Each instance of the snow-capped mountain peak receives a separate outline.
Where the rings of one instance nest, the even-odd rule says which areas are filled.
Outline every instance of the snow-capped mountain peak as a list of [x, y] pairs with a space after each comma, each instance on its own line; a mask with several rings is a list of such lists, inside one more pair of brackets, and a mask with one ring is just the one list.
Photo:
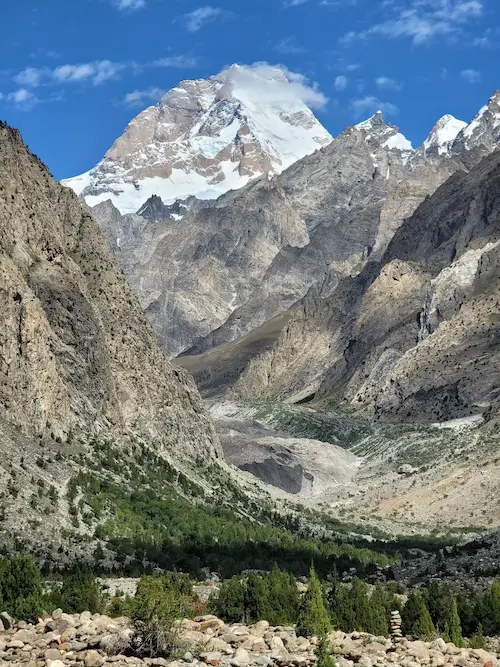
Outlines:
[[489, 151], [497, 147], [500, 142], [500, 90], [496, 90], [489, 100], [488, 104], [481, 108], [476, 116], [458, 135], [454, 145], [454, 149], [459, 150], [470, 150], [478, 146], [486, 147]]
[[333, 138], [319, 122], [306, 104], [309, 98], [314, 101], [315, 91], [292, 77], [288, 78], [283, 70], [265, 65], [251, 66], [234, 65], [207, 80], [184, 81], [164, 95], [158, 104], [146, 109], [130, 122], [122, 136], [116, 140], [101, 162], [87, 173], [62, 182], [72, 188], [92, 206], [109, 198], [122, 213], [135, 212], [153, 194], [159, 195], [165, 204], [192, 196], [207, 199], [214, 198], [229, 190], [241, 187], [254, 177], [279, 173], [298, 160], [330, 142]]
[[423, 144], [425, 153], [437, 151], [438, 155], [443, 155], [448, 152], [451, 146], [459, 133], [467, 126], [466, 122], [457, 119], [449, 114], [445, 114], [436, 124]]
[[382, 112], [379, 110], [372, 116], [366, 120], [356, 125], [356, 129], [366, 132], [366, 140], [376, 140], [381, 146], [390, 150], [395, 149], [406, 153], [413, 150], [411, 142], [400, 132], [399, 128], [391, 124], [385, 122]]

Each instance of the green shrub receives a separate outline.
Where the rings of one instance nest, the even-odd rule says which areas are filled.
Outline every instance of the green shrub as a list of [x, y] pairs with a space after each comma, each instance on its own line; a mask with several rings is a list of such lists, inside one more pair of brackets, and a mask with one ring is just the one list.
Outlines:
[[136, 654], [143, 657], [170, 657], [180, 649], [179, 631], [175, 624], [176, 620], [184, 616], [187, 608], [187, 599], [179, 593], [179, 585], [173, 585], [171, 580], [167, 577], [143, 576], [139, 583], [136, 595], [132, 602], [131, 609], [131, 614], [134, 625], [134, 635], [133, 642]]
[[21, 620], [35, 621], [42, 612], [42, 591], [40, 571], [32, 559], [28, 555], [19, 554], [0, 559], [0, 599], [3, 608], [13, 616]]
[[327, 637], [324, 634], [320, 639], [315, 649], [316, 663], [316, 667], [337, 667], [334, 661], [332, 658], [330, 649], [328, 645]]
[[245, 607], [246, 587], [239, 577], [235, 577], [223, 582], [216, 597], [209, 599], [209, 609], [215, 614], [228, 622], [235, 623], [243, 622], [245, 618]]
[[84, 568], [77, 567], [64, 577], [62, 586], [54, 590], [49, 594], [48, 598], [53, 608], [59, 607], [68, 613], [80, 613], [84, 611], [89, 611], [93, 613], [98, 613], [102, 611], [103, 603], [103, 598], [101, 593], [100, 586], [95, 577], [90, 571]]

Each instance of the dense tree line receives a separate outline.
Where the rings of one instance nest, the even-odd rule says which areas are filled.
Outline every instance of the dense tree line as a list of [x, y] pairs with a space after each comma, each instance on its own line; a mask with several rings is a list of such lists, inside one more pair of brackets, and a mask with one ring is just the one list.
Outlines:
[[[295, 625], [299, 634], [325, 636], [332, 627], [348, 632], [355, 630], [386, 637], [390, 632], [390, 613], [396, 609], [401, 611], [404, 635], [427, 640], [440, 636], [458, 646], [467, 645], [478, 648], [484, 647], [484, 636], [500, 636], [500, 580], [494, 581], [486, 591], [455, 595], [450, 586], [433, 581], [419, 590], [412, 590], [404, 594], [394, 583], [370, 585], [356, 578], [346, 585], [333, 576], [321, 581], [311, 566], [306, 593], [300, 594], [295, 577], [275, 563], [270, 572], [252, 573], [247, 576], [235, 576], [222, 582], [218, 595], [209, 602], [211, 610], [226, 621], [252, 623], [265, 619], [273, 625]], [[59, 607], [70, 613], [105, 610], [114, 615], [129, 615], [140, 628], [150, 628], [150, 619], [179, 617], [195, 611], [191, 580], [188, 575], [172, 572], [159, 576], [142, 576], [135, 599], [114, 598], [110, 601], [105, 599], [91, 570], [77, 567], [65, 574], [60, 582], [52, 585], [51, 590], [44, 592], [40, 570], [29, 556], [18, 554], [0, 559], [0, 608], [18, 619], [33, 621], [45, 610], [50, 611]], [[165, 646], [173, 639], [162, 635]]]

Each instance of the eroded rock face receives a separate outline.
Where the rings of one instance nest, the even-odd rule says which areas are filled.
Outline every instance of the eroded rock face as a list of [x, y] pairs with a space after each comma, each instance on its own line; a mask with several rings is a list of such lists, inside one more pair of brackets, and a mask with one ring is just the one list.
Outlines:
[[[498, 409], [498, 354], [499, 322], [500, 155], [496, 153], [484, 160], [468, 174], [455, 174], [399, 228], [379, 263], [369, 263], [357, 277], [344, 279], [328, 296], [306, 300], [286, 327], [274, 349], [258, 357], [241, 377], [235, 388], [247, 397], [263, 391], [280, 397], [297, 395], [304, 390], [323, 398], [334, 393], [365, 414], [389, 420], [437, 422]], [[318, 340], [320, 336], [323, 344], [308, 346], [309, 341]], [[305, 350], [297, 359], [296, 349]]]
[[[228, 193], [214, 202], [186, 201], [177, 213], [170, 211], [168, 219], [140, 225], [130, 216], [121, 216], [109, 201], [92, 210], [154, 326], [163, 347], [173, 355], [185, 352], [196, 354], [236, 339], [287, 309], [312, 290], [322, 293], [334, 286], [341, 277], [359, 272], [369, 258], [380, 256], [401, 221], [458, 166], [452, 159], [448, 167], [429, 159], [409, 167], [409, 151], [398, 148], [401, 135], [396, 127], [387, 125], [379, 114], [368, 122], [347, 130], [329, 145], [295, 164], [270, 182], [265, 177], [235, 192]], [[150, 217], [152, 207], [148, 204], [144, 212]]]
[[201, 455], [211, 459], [220, 454], [217, 438], [192, 379], [183, 370], [172, 368], [161, 351], [135, 297], [111, 255], [96, 222], [84, 211], [73, 193], [55, 182], [44, 165], [26, 149], [18, 132], [3, 124], [0, 129], [0, 309], [2, 314], [0, 330], [0, 418], [29, 436], [56, 437], [64, 441], [79, 433], [116, 439], [131, 435], [142, 437], [168, 452], [186, 457]]

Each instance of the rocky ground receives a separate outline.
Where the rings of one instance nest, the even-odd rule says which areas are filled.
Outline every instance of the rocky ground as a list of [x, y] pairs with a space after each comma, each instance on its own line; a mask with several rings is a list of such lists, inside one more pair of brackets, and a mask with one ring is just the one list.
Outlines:
[[[137, 665], [156, 665], [160, 667], [205, 667], [308, 667], [315, 663], [314, 649], [318, 638], [297, 637], [292, 627], [271, 627], [267, 621], [261, 621], [252, 626], [228, 625], [214, 616], [204, 616], [180, 622], [181, 658], [174, 660], [159, 658], [142, 660], [119, 652], [126, 650], [132, 630], [128, 618], [113, 618], [88, 612], [72, 615], [57, 610], [34, 625], [21, 622], [15, 625], [7, 614], [0, 614], [0, 665], [15, 667], [91, 667]], [[497, 655], [483, 650], [461, 649], [438, 639], [430, 643], [405, 639], [393, 640], [357, 632], [348, 634], [336, 630], [328, 636], [337, 667], [383, 667], [387, 665], [408, 667], [457, 665], [461, 667], [495, 667], [499, 664]]]

